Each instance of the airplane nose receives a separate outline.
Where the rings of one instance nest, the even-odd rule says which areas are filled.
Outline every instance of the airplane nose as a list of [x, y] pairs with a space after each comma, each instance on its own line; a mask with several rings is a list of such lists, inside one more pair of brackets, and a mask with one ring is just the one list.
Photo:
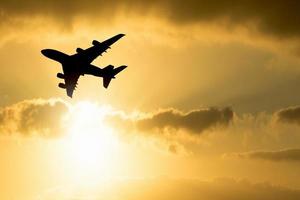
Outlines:
[[62, 62], [68, 58], [68, 55], [65, 54], [56, 50], [52, 49], [44, 49], [40, 51], [42, 52], [41, 53], [46, 57], [59, 62]]
[[48, 52], [47, 49], [43, 49], [42, 51], [41, 49], [41, 53], [45, 56], [49, 55], [46, 53]]

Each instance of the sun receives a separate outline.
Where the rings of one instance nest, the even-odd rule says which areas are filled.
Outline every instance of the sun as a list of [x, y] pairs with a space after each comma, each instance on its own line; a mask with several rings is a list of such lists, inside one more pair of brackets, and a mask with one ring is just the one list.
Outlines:
[[119, 146], [119, 141], [113, 129], [104, 123], [104, 117], [108, 114], [109, 110], [107, 107], [101, 107], [95, 104], [88, 102], [80, 102], [71, 109], [69, 115], [69, 122], [68, 135], [66, 139], [66, 148], [69, 160], [72, 165], [72, 170], [77, 174], [95, 176], [103, 176], [108, 174], [115, 164], [115, 158], [117, 154]]

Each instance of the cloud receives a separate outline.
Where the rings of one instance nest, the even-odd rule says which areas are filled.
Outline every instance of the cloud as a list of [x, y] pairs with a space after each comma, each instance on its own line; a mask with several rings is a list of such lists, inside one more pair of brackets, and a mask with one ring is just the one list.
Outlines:
[[[214, 200], [236, 200], [240, 199], [247, 200], [298, 200], [300, 197], [300, 191], [286, 187], [273, 185], [267, 182], [261, 183], [254, 183], [247, 180], [237, 180], [230, 178], [219, 178], [212, 181], [203, 181], [196, 179], [174, 179], [161, 177], [161, 178], [148, 179], [128, 180], [116, 181], [110, 184], [104, 186], [100, 185], [95, 186], [91, 186], [82, 191], [82, 188], [72, 187], [59, 188], [53, 192], [41, 195], [42, 199], [68, 199], [72, 198], [77, 199], [88, 199], [90, 196], [96, 199], [100, 197], [105, 197], [105, 199], [127, 199], [136, 200], [141, 199], [148, 200], [152, 199], [161, 200], [165, 199], [180, 200], [184, 199], [189, 200], [207, 199]], [[99, 190], [99, 188], [105, 188], [105, 190]], [[116, 190], [118, 194], [116, 197]]]
[[233, 112], [231, 108], [227, 107], [222, 109], [212, 108], [205, 109], [199, 110], [194, 110], [186, 113], [175, 109], [161, 110], [155, 113], [151, 114], [147, 114], [143, 117], [139, 117], [130, 118], [129, 116], [117, 114], [108, 117], [108, 122], [114, 124], [112, 125], [122, 127], [126, 130], [132, 129], [136, 129], [142, 132], [151, 132], [156, 131], [163, 132], [166, 130], [184, 130], [189, 133], [196, 134], [200, 134], [204, 131], [215, 127], [222, 126], [226, 126], [232, 121], [233, 117]]
[[300, 161], [300, 149], [296, 149], [288, 149], [276, 151], [257, 151], [242, 153], [238, 153], [228, 154], [224, 156], [226, 157], [233, 157], [251, 159], [259, 159], [271, 161]]
[[289, 123], [294, 123], [300, 125], [300, 106], [295, 106], [297, 107], [292, 107], [283, 109], [277, 112], [276, 114], [278, 118], [279, 121]]
[[184, 129], [192, 133], [196, 133], [197, 134], [201, 133], [205, 130], [214, 127], [218, 125], [222, 125], [226, 126], [232, 120], [233, 116], [233, 111], [229, 108], [220, 109], [214, 108], [207, 109], [199, 110], [194, 110], [186, 113], [176, 110], [172, 109], [158, 112], [149, 117], [142, 119], [137, 120], [136, 123], [138, 129], [142, 130], [146, 130], [146, 131], [154, 129], [158, 129], [162, 130], [168, 128], [172, 128], [177, 130], [180, 129]]
[[26, 136], [33, 135], [35, 134], [40, 136], [51, 137], [56, 137], [62, 134], [62, 117], [68, 109], [65, 103], [60, 100], [49, 99], [51, 100], [33, 99], [35, 100], [26, 100], [15, 104], [10, 106], [4, 107], [0, 109], [0, 134], [20, 134]]
[[250, 1], [244, 0], [236, 1], [238, 0], [188, 0], [183, 4], [180, 0], [148, 1], [128, 0], [122, 1], [118, 0], [113, 2], [92, 0], [87, 3], [77, 0], [52, 1], [50, 0], [40, 1], [36, 0], [20, 1], [1, 0], [0, 5], [0, 16], [4, 19], [2, 23], [6, 21], [10, 21], [11, 17], [42, 16], [51, 17], [61, 22], [71, 22], [77, 16], [88, 16], [97, 20], [111, 20], [121, 13], [126, 15], [135, 14], [142, 16], [146, 15], [159, 16], [175, 24], [219, 23], [226, 24], [230, 30], [235, 26], [243, 26], [252, 27], [252, 29], [257, 29], [261, 32], [275, 36], [279, 38], [283, 38], [290, 37], [290, 38], [299, 37], [300, 31], [300, 13], [299, 15], [300, 2], [291, 0], [279, 0], [272, 2], [265, 0], [254, 0]]
[[[149, 132], [172, 130], [177, 131], [182, 129], [192, 134], [201, 134], [203, 131], [220, 126], [226, 126], [233, 120], [233, 111], [227, 107], [222, 109], [212, 108], [191, 111], [185, 113], [175, 109], [161, 110], [154, 113], [139, 113], [133, 117], [129, 114], [125, 114], [118, 111], [113, 111], [106, 113], [103, 119], [113, 127], [117, 127], [119, 132], [122, 130], [127, 133], [132, 131]], [[0, 134], [13, 134], [18, 133], [22, 135], [34, 135], [34, 134], [51, 137], [63, 134], [64, 124], [67, 126], [75, 113], [68, 111], [77, 107], [76, 105], [71, 106], [58, 99], [34, 99], [32, 100], [25, 100], [12, 105], [0, 108]], [[172, 145], [169, 148], [171, 152], [178, 152], [178, 146]], [[101, 107], [95, 107], [95, 109], [100, 109], [96, 112], [101, 112]], [[64, 122], [63, 124], [63, 116], [66, 116]]]

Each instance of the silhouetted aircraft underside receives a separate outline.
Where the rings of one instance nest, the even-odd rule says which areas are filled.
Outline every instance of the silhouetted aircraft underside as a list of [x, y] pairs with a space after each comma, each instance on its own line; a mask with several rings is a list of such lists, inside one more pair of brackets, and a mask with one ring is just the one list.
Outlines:
[[77, 53], [72, 55], [68, 55], [59, 51], [51, 49], [45, 49], [40, 52], [45, 56], [62, 64], [63, 73], [57, 73], [57, 78], [64, 79], [64, 83], [59, 83], [58, 87], [65, 89], [69, 97], [72, 97], [78, 81], [79, 77], [87, 74], [92, 75], [103, 78], [103, 87], [107, 88], [112, 78], [115, 78], [116, 75], [127, 67], [125, 65], [115, 68], [111, 64], [104, 68], [100, 68], [91, 64], [97, 57], [102, 55], [113, 44], [125, 35], [123, 34], [119, 34], [115, 36], [102, 42], [94, 40], [92, 41], [93, 46], [89, 48], [85, 49], [77, 48], [76, 51]]

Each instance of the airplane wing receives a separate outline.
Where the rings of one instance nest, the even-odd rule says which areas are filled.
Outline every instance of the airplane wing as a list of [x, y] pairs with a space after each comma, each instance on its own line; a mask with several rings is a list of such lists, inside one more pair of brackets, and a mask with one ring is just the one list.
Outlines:
[[80, 73], [76, 72], [77, 71], [69, 70], [69, 68], [64, 66], [63, 67], [64, 74], [65, 88], [68, 96], [72, 98], [73, 93], [77, 85], [78, 80], [80, 76]]
[[80, 75], [72, 75], [74, 76], [67, 77], [65, 80], [67, 95], [72, 98], [73, 93], [77, 85], [77, 81], [78, 81]]
[[80, 59], [85, 61], [86, 62], [90, 63], [99, 56], [103, 54], [106, 50], [110, 48], [110, 46], [116, 42], [126, 34], [119, 34], [115, 36], [102, 42], [99, 42], [95, 40], [92, 41], [93, 46], [89, 48], [84, 50], [79, 48], [76, 49], [77, 53], [72, 56], [74, 56], [79, 58]]

